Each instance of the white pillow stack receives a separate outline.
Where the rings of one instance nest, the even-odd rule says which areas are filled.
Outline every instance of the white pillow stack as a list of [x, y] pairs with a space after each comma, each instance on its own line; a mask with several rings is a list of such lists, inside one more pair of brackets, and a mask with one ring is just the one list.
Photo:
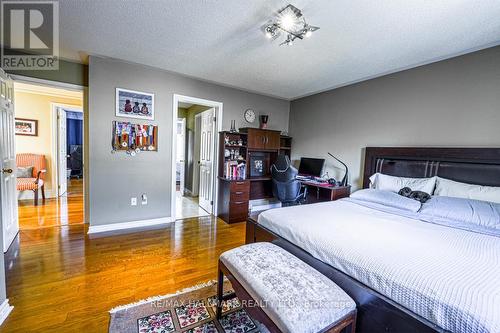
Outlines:
[[436, 187], [434, 195], [461, 198], [470, 199], [500, 203], [500, 187], [485, 186], [479, 185], [468, 184], [454, 181], [444, 178], [436, 177]]
[[391, 176], [380, 173], [376, 173], [370, 177], [370, 187], [374, 189], [396, 192], [405, 187], [409, 187], [412, 191], [422, 191], [431, 195], [433, 194], [436, 183], [436, 177], [426, 178], [415, 178], [401, 177]]

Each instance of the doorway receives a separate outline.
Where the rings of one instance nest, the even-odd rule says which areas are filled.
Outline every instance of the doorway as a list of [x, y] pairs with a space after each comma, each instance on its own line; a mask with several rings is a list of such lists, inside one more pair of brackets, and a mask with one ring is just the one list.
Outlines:
[[222, 111], [222, 103], [215, 102], [184, 96], [174, 95], [174, 108], [176, 115], [175, 158], [175, 201], [172, 205], [172, 214], [177, 219], [182, 219], [216, 214], [216, 183], [215, 174], [217, 159], [217, 138], [218, 124], [217, 120]]
[[[84, 125], [83, 108], [83, 91], [73, 87], [65, 87], [47, 82], [37, 82], [15, 79], [14, 84], [16, 128], [15, 143], [17, 173], [17, 191], [19, 226], [20, 230], [35, 229], [84, 223], [83, 185], [83, 129]], [[28, 126], [27, 133], [22, 133], [23, 126]], [[24, 187], [19, 185], [24, 182], [30, 184]]]

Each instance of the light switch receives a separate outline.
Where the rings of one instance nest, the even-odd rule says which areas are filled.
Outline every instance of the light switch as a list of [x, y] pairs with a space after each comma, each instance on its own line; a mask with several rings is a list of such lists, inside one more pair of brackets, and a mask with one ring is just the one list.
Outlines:
[[137, 198], [135, 197], [131, 197], [130, 205], [132, 206], [136, 206], [137, 204]]

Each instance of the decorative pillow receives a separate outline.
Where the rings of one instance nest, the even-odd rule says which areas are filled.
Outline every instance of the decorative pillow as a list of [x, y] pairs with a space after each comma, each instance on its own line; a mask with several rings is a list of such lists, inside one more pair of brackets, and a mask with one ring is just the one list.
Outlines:
[[32, 166], [28, 166], [30, 167], [17, 167], [17, 178], [32, 178], [33, 176], [33, 171], [34, 167]]
[[380, 173], [376, 173], [370, 177], [370, 187], [375, 189], [389, 191], [398, 193], [401, 188], [408, 187], [415, 191], [420, 191], [433, 195], [434, 189], [436, 182], [436, 177], [428, 178], [415, 178], [399, 177], [387, 175]]
[[399, 195], [416, 200], [422, 203], [424, 203], [430, 199], [431, 197], [428, 193], [421, 191], [413, 191], [408, 187], [403, 187], [398, 193]]
[[500, 203], [500, 187], [485, 186], [470, 184], [462, 183], [439, 177], [437, 177], [436, 183], [436, 187], [434, 195], [478, 200], [492, 202], [496, 203]]

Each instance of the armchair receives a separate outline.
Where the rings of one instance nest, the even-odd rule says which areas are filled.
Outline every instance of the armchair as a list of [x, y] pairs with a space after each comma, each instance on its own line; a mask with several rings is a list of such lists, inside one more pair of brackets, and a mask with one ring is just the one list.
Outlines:
[[33, 167], [32, 177], [28, 178], [17, 178], [17, 190], [19, 191], [32, 190], [34, 193], [34, 206], [38, 205], [38, 199], [39, 189], [41, 190], [43, 202], [45, 199], [44, 182], [46, 171], [46, 166], [45, 155], [32, 154], [28, 153], [16, 154], [16, 165], [19, 167]]

